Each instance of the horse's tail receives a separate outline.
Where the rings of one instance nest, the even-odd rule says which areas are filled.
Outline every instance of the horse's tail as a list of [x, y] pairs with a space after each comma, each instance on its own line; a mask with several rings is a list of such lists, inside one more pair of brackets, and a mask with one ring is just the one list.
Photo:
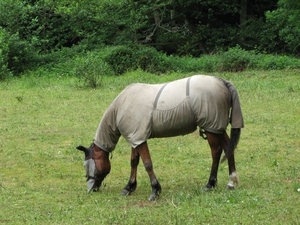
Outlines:
[[240, 104], [238, 92], [233, 84], [227, 81], [222, 79], [224, 83], [230, 92], [231, 98], [231, 109], [230, 118], [231, 128], [229, 145], [222, 160], [222, 162], [229, 158], [233, 153], [235, 149], [236, 148], [240, 138], [241, 130], [244, 126], [244, 124], [242, 112]]

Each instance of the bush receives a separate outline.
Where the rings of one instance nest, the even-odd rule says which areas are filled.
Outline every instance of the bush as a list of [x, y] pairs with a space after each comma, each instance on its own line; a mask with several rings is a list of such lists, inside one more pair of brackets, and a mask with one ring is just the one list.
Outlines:
[[8, 56], [9, 48], [8, 44], [6, 40], [6, 34], [4, 30], [0, 28], [0, 80], [6, 79], [8, 75], [11, 74], [8, 68]]
[[116, 46], [114, 47], [108, 47], [105, 51], [103, 60], [110, 65], [112, 69], [116, 75], [120, 75], [130, 70], [133, 70], [137, 68], [136, 62], [136, 58], [134, 57], [134, 53], [133, 49], [127, 46]]
[[227, 51], [223, 53], [220, 54], [220, 61], [221, 59], [220, 65], [220, 69], [221, 71], [225, 71], [234, 72], [243, 71], [249, 67], [253, 66], [254, 63], [255, 65], [255, 55], [253, 51], [247, 51], [238, 46], [231, 48]]
[[204, 55], [199, 58], [199, 64], [201, 65], [200, 69], [206, 72], [214, 72], [219, 70], [221, 64], [221, 60], [219, 56], [217, 55]]
[[299, 59], [293, 57], [276, 55], [266, 54], [264, 55], [260, 54], [256, 57], [258, 57], [257, 64], [256, 68], [266, 70], [279, 70], [289, 68], [299, 68], [300, 66]]
[[[2, 64], [1, 59], [0, 59], [0, 80], [5, 80], [7, 78], [12, 76], [12, 75], [11, 71], [8, 70], [6, 65], [4, 64]], [[1, 49], [0, 51], [0, 58], [1, 58]]]
[[168, 57], [164, 54], [159, 52], [155, 49], [150, 47], [139, 46], [135, 51], [135, 55], [136, 59], [137, 67], [146, 72], [155, 73], [164, 73], [168, 71], [173, 71], [173, 69], [172, 65], [167, 59]]
[[37, 55], [33, 47], [26, 41], [20, 39], [18, 33], [14, 34], [10, 34], [4, 29], [0, 28], [0, 64], [1, 76], [3, 79], [6, 75], [4, 74], [12, 74], [17, 75], [25, 71], [34, 67], [37, 63]]
[[171, 65], [164, 54], [158, 52], [156, 49], [139, 45], [129, 45], [127, 46], [122, 45], [118, 46], [109, 47], [105, 48], [103, 52], [103, 60], [109, 64], [113, 70], [116, 75], [121, 75], [128, 71], [135, 70], [139, 68], [145, 72], [156, 73], [164, 73], [167, 71], [172, 70]]
[[98, 88], [96, 87], [101, 86], [102, 81], [102, 77], [105, 75], [112, 75], [113, 73], [112, 69], [111, 69], [110, 65], [103, 61], [103, 60], [99, 55], [97, 52], [91, 52], [86, 54], [86, 55], [81, 57], [77, 57], [74, 61], [75, 66], [73, 70], [73, 74], [77, 77], [84, 82], [84, 84], [89, 86], [93, 88]]
[[216, 55], [204, 55], [198, 58], [192, 57], [173, 57], [175, 56], [169, 57], [172, 61], [173, 67], [177, 69], [174, 71], [185, 72], [193, 72], [198, 73], [201, 71], [206, 72], [210, 72], [217, 71], [217, 68], [219, 68], [220, 62], [219, 57]]
[[8, 41], [9, 47], [8, 62], [8, 66], [11, 71], [13, 71], [14, 75], [17, 75], [25, 71], [25, 70], [29, 70], [35, 67], [38, 63], [38, 58], [34, 48], [33, 47], [29, 42], [22, 40], [19, 38], [18, 34], [15, 34], [11, 35]]

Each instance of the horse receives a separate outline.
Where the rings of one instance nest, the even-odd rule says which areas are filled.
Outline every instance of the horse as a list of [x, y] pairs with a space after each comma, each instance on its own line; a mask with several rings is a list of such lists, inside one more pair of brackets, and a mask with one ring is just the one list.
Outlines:
[[[111, 167], [109, 155], [115, 148], [120, 137], [123, 136], [131, 146], [131, 170], [128, 183], [120, 193], [125, 196], [129, 195], [137, 189], [137, 168], [141, 158], [150, 179], [152, 189], [149, 200], [153, 201], [157, 199], [162, 189], [154, 171], [147, 140], [153, 138], [162, 138], [188, 134], [194, 132], [199, 126], [200, 136], [207, 140], [211, 150], [212, 162], [210, 175], [205, 188], [211, 191], [217, 184], [217, 176], [219, 164], [227, 159], [229, 171], [229, 181], [227, 185], [227, 189], [234, 189], [238, 181], [235, 163], [234, 151], [237, 146], [244, 123], [238, 93], [234, 85], [225, 79], [204, 75], [196, 75], [162, 84], [151, 84], [135, 83], [127, 86], [113, 101], [105, 112], [99, 124], [92, 144], [87, 148], [80, 145], [75, 148], [84, 152], [85, 156], [84, 165], [86, 172], [88, 192], [93, 191], [98, 191], [105, 177], [109, 174]], [[231, 124], [230, 139], [226, 131], [229, 122]], [[224, 150], [225, 155], [221, 160], [221, 155]]]

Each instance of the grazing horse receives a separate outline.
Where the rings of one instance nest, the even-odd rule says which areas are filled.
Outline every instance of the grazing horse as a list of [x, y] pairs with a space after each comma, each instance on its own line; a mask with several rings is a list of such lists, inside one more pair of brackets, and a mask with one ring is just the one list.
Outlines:
[[[137, 185], [136, 175], [140, 157], [149, 176], [151, 184], [152, 190], [149, 200], [155, 200], [161, 191], [161, 186], [155, 175], [152, 162], [147, 143], [147, 139], [154, 138], [171, 137], [180, 135], [184, 135], [195, 131], [199, 127], [200, 135], [208, 141], [211, 149], [212, 161], [212, 165], [210, 174], [206, 188], [211, 189], [216, 186], [218, 168], [222, 151], [224, 151], [225, 155], [222, 160], [223, 162], [227, 157], [229, 169], [229, 181], [227, 185], [228, 189], [234, 189], [234, 185], [238, 182], [235, 165], [234, 152], [239, 140], [241, 128], [244, 126], [243, 118], [238, 95], [236, 88], [229, 82], [223, 79], [210, 76], [200, 75], [196, 75], [164, 84], [146, 84], [138, 83], [129, 85], [118, 95], [105, 112], [99, 125], [92, 145], [88, 148], [79, 145], [77, 149], [83, 151], [85, 154], [84, 166], [86, 171], [88, 191], [97, 191], [100, 187], [103, 180], [110, 171], [111, 167], [109, 155], [114, 149], [121, 135], [128, 141], [131, 146], [131, 171], [128, 183], [122, 191], [122, 195], [129, 195], [136, 189]], [[226, 129], [229, 123], [231, 123], [230, 139], [227, 134]]]

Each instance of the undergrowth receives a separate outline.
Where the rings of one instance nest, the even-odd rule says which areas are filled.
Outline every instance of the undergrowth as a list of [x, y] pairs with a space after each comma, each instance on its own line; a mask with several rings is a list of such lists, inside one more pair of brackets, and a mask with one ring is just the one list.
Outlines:
[[[136, 45], [130, 46], [108, 46], [96, 49], [92, 51], [87, 51], [80, 47], [68, 48], [63, 49], [59, 52], [55, 52], [45, 56], [41, 56], [39, 67], [23, 74], [30, 74], [34, 73], [40, 75], [44, 75], [56, 73], [59, 76], [76, 76], [84, 84], [94, 88], [101, 86], [101, 76], [112, 75], [119, 76], [131, 71], [139, 70], [159, 75], [164, 74], [168, 74], [176, 72], [187, 73], [230, 72], [237, 72], [247, 70], [261, 70], [300, 69], [300, 59], [288, 56], [264, 54], [253, 51], [247, 51], [238, 46], [231, 48], [227, 51], [209, 55], [203, 55], [197, 58], [188, 56], [182, 57], [164, 54], [157, 51], [154, 48]], [[4, 78], [12, 76], [12, 72], [3, 67], [0, 72], [0, 78]]]

